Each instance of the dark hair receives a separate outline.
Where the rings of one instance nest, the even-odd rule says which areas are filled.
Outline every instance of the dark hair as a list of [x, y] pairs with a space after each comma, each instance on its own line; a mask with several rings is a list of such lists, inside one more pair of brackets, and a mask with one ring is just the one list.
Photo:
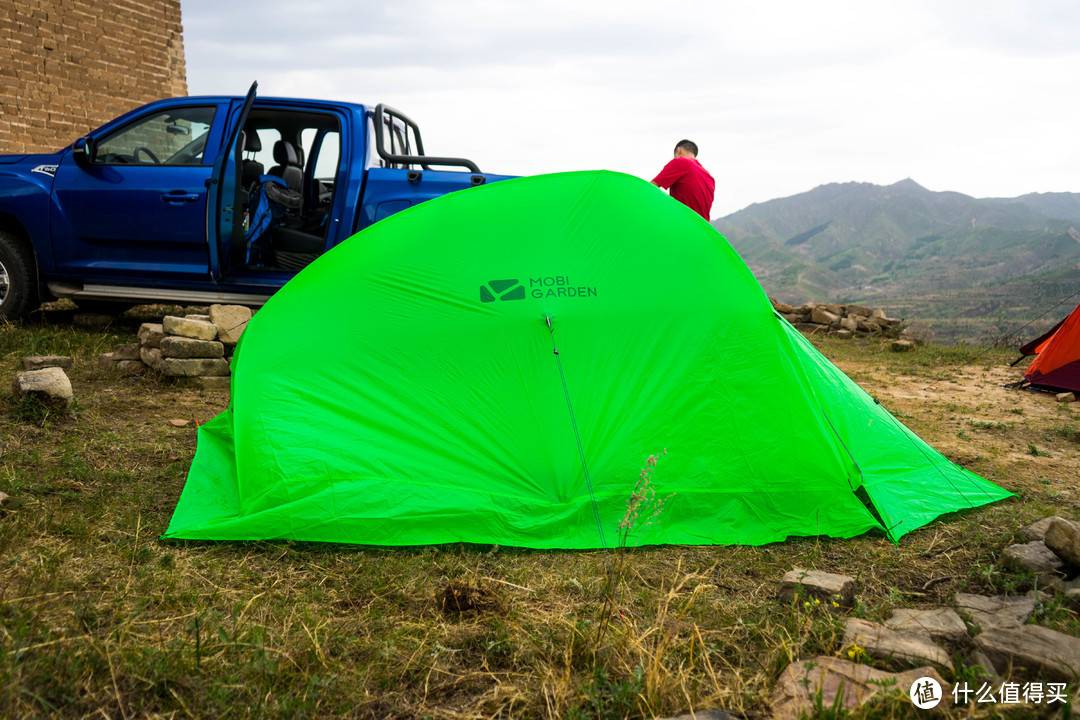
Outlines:
[[698, 146], [693, 142], [686, 139], [682, 139], [676, 144], [675, 149], [683, 148], [691, 153], [696, 157], [698, 154]]

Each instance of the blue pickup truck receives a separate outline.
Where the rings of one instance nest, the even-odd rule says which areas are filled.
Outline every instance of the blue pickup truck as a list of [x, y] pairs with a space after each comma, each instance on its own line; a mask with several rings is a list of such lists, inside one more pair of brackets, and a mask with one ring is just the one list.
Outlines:
[[246, 97], [187, 97], [157, 101], [122, 115], [55, 154], [0, 155], [0, 319], [22, 318], [49, 298], [70, 298], [83, 308], [104, 309], [149, 302], [262, 304], [304, 265], [357, 232], [391, 214], [434, 197], [507, 177], [482, 173], [472, 161], [459, 158], [426, 156], [417, 124], [393, 108], [326, 101], [256, 97], [254, 84]]

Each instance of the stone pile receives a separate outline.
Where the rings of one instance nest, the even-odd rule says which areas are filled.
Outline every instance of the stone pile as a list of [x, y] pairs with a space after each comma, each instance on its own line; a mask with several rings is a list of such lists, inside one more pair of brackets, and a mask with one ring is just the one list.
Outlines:
[[[953, 657], [962, 657], [967, 667], [981, 666], [984, 681], [1002, 683], [1002, 673], [1031, 680], [1070, 683], [1080, 678], [1080, 638], [1028, 623], [1038, 604], [1047, 598], [1044, 594], [1034, 591], [1022, 596], [987, 596], [957, 593], [954, 607], [898, 608], [882, 623], [854, 617], [847, 618], [841, 653], [849, 658], [825, 656], [795, 661], [780, 675], [771, 698], [776, 718], [797, 718], [811, 711], [817, 694], [821, 693], [824, 706], [829, 708], [844, 685], [842, 704], [848, 711], [869, 700], [877, 691], [882, 679], [893, 679], [902, 690], [907, 690], [915, 678], [931, 677], [947, 688], [938, 671], [954, 673]], [[782, 599], [837, 597], [837, 587], [846, 590], [856, 581], [852, 577], [794, 569], [783, 578], [778, 596]], [[1032, 538], [1048, 538], [1047, 545], [1066, 547], [1065, 555], [1080, 550], [1080, 525], [1058, 518], [1049, 518], [1023, 531]], [[896, 670], [922, 665], [919, 669], [894, 674], [856, 662], [867, 657], [893, 665]], [[1059, 581], [1055, 589], [1072, 592]], [[952, 699], [947, 691], [942, 703], [951, 704]]]
[[[995, 694], [1003, 693], [1006, 683], [1018, 688], [1021, 681], [1029, 681], [1048, 693], [1064, 693], [1080, 679], [1080, 639], [1030, 622], [1038, 607], [1050, 599], [1048, 592], [1057, 592], [1074, 607], [1080, 607], [1080, 579], [1067, 579], [1080, 573], [1080, 523], [1054, 516], [1030, 525], [1020, 533], [1024, 542], [1008, 547], [998, 562], [1013, 569], [1037, 574], [1039, 588], [1024, 595], [985, 596], [958, 592], [951, 607], [899, 608], [881, 623], [858, 617], [847, 617], [843, 639], [837, 653], [795, 660], [779, 675], [770, 698], [774, 719], [793, 720], [812, 715], [817, 707], [832, 708], [834, 702], [849, 712], [880, 695], [883, 687], [895, 686], [906, 694], [913, 684], [931, 678], [942, 688], [941, 705], [954, 705], [953, 683], [945, 682], [943, 675], [961, 680], [953, 661], [958, 658], [967, 669], [965, 691], [985, 686]], [[780, 602], [846, 614], [856, 603], [856, 579], [845, 575], [795, 568], [782, 578], [778, 592]], [[730, 718], [722, 709], [697, 713], [702, 717]]]
[[117, 345], [112, 352], [99, 356], [99, 363], [104, 367], [115, 369], [127, 374], [140, 374], [148, 368], [188, 385], [209, 389], [227, 389], [229, 385], [229, 365], [234, 348], [252, 315], [250, 308], [231, 305], [211, 305], [208, 315], [166, 316], [161, 323], [143, 323], [138, 330], [139, 343]]
[[774, 310], [804, 334], [824, 334], [841, 338], [851, 338], [857, 336], [894, 335], [899, 332], [902, 320], [887, 317], [884, 311], [854, 304], [822, 303], [809, 302], [799, 306], [782, 303], [770, 298]]
[[1011, 545], [1004, 550], [998, 561], [1002, 566], [1020, 572], [1030, 572], [1035, 575], [1041, 587], [1049, 587], [1062, 593], [1076, 604], [1080, 604], [1080, 529], [1080, 523], [1056, 516], [1051, 516], [1030, 525], [1021, 532], [1021, 537], [1025, 542]]

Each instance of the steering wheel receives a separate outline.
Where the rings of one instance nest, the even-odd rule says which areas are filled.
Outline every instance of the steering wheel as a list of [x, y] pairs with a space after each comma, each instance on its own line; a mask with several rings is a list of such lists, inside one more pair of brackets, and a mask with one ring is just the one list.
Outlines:
[[138, 163], [139, 154], [144, 153], [152, 160], [153, 164], [161, 165], [161, 162], [151, 150], [144, 146], [139, 145], [135, 147], [132, 153], [132, 158]]

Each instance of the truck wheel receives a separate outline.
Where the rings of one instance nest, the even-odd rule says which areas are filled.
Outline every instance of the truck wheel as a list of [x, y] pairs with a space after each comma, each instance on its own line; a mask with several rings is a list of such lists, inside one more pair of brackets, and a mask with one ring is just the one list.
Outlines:
[[35, 264], [32, 252], [26, 243], [16, 236], [5, 232], [0, 232], [0, 320], [14, 321], [23, 318], [38, 306], [36, 291], [36, 277]]

